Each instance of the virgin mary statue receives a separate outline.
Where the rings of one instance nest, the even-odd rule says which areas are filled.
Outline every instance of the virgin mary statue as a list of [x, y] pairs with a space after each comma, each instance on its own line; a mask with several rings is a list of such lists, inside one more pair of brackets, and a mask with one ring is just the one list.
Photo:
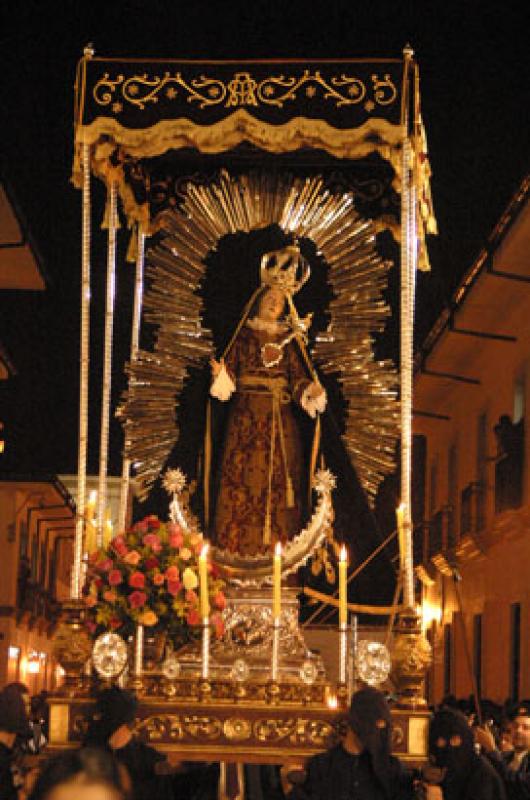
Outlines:
[[295, 244], [281, 250], [265, 254], [261, 262], [261, 284], [251, 297], [229, 344], [220, 360], [211, 359], [212, 381], [209, 393], [219, 401], [231, 403], [221, 462], [219, 487], [215, 508], [212, 537], [218, 548], [248, 556], [268, 552], [278, 541], [285, 543], [298, 533], [302, 522], [305, 475], [301, 439], [292, 408], [293, 401], [315, 420], [326, 408], [326, 394], [314, 371], [306, 351], [307, 334], [312, 315], [302, 319], [298, 316], [292, 297], [309, 278], [309, 267]]

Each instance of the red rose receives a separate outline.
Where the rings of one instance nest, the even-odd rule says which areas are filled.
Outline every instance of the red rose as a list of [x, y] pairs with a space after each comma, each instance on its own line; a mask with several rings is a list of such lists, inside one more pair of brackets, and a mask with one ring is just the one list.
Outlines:
[[146, 593], [139, 591], [133, 591], [129, 597], [129, 603], [132, 608], [138, 608], [144, 605], [147, 601], [147, 597]]
[[133, 531], [139, 534], [146, 533], [147, 533], [148, 529], [148, 524], [146, 520], [142, 520], [134, 524], [133, 529]]
[[182, 587], [182, 585], [181, 581], [176, 580], [178, 581], [168, 581], [167, 589], [170, 594], [174, 596], [176, 596], [179, 592]]
[[103, 587], [104, 583], [103, 579], [99, 577], [93, 581], [94, 586], [99, 590]]
[[118, 618], [114, 617], [110, 619], [109, 624], [110, 628], [114, 630], [122, 626], [122, 621]]
[[158, 559], [154, 557], [149, 557], [151, 558], [146, 559], [144, 563], [146, 569], [149, 570], [154, 569], [159, 566], [159, 561]]
[[198, 596], [194, 590], [188, 590], [186, 593], [185, 597], [186, 601], [190, 603], [192, 605], [196, 605], [198, 602]]
[[110, 571], [108, 575], [108, 581], [111, 586], [115, 586], [120, 584], [123, 580], [123, 576], [120, 570], [116, 569]]
[[224, 595], [221, 591], [218, 591], [213, 599], [213, 603], [218, 609], [223, 610], [226, 606], [226, 599]]
[[145, 575], [138, 570], [130, 575], [128, 583], [130, 587], [137, 589], [143, 589], [145, 586]]
[[172, 535], [183, 532], [182, 531], [181, 526], [177, 523], [173, 522], [168, 522], [166, 526], [167, 531], [168, 535]]
[[195, 608], [191, 610], [187, 615], [186, 620], [188, 625], [193, 626], [200, 624], [200, 618], [199, 611]]
[[150, 515], [152, 516], [147, 517], [147, 522], [149, 530], [153, 530], [154, 531], [159, 529], [160, 527], [160, 523], [159, 518], [154, 515]]
[[160, 586], [164, 584], [165, 580], [164, 576], [163, 574], [159, 572], [155, 572], [152, 579], [153, 583], [157, 586]]
[[165, 575], [168, 581], [178, 581], [180, 577], [180, 574], [177, 566], [173, 565], [166, 570]]

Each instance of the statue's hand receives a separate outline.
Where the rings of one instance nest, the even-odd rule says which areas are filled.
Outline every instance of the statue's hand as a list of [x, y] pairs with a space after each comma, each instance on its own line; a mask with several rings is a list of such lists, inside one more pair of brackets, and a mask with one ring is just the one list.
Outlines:
[[210, 361], [210, 365], [212, 373], [212, 375], [215, 379], [220, 372], [224, 365], [224, 360], [217, 361], [213, 358], [211, 358]]

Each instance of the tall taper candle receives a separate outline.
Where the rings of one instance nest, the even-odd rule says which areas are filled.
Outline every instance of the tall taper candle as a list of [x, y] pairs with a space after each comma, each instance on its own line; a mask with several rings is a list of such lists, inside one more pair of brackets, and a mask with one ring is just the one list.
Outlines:
[[280, 542], [276, 542], [275, 551], [273, 559], [273, 601], [272, 612], [273, 620], [279, 619], [281, 614], [281, 563], [282, 547]]
[[207, 556], [209, 546], [205, 543], [202, 548], [199, 558], [199, 573], [200, 595], [200, 615], [203, 620], [208, 618], [210, 612], [208, 588]]
[[347, 624], [347, 553], [344, 544], [341, 549], [338, 569], [339, 567], [339, 625], [342, 626]]

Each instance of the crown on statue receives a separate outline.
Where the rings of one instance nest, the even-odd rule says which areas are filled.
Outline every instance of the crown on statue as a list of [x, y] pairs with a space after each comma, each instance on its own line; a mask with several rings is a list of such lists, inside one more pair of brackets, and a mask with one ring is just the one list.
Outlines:
[[297, 244], [292, 244], [284, 248], [266, 253], [261, 258], [261, 284], [273, 288], [279, 288], [291, 295], [299, 291], [309, 278], [310, 274], [310, 265], [302, 255]]

